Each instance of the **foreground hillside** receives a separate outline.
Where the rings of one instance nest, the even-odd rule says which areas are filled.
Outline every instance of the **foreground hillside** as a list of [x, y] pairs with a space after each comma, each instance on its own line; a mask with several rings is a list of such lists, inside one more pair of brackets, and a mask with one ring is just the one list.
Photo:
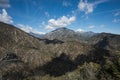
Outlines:
[[[0, 22], [0, 76], [0, 80], [119, 80], [120, 78], [120, 68], [119, 70], [120, 64], [120, 44], [119, 46], [120, 35], [108, 34], [104, 33], [104, 34], [95, 35], [90, 38], [87, 44], [85, 43], [81, 43], [84, 41], [78, 41], [74, 39], [72, 40], [68, 39], [64, 37], [65, 41], [54, 39], [54, 35], [51, 36], [53, 36], [51, 40], [47, 39], [44, 39], [36, 38], [15, 27], [11, 25], [5, 24]], [[78, 40], [82, 40], [84, 39], [80, 39]], [[74, 35], [73, 36], [75, 39]]]

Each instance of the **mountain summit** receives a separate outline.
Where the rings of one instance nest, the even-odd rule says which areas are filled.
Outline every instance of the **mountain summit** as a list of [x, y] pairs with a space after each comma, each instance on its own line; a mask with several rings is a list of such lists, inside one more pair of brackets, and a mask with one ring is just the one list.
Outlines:
[[65, 40], [70, 40], [78, 38], [75, 36], [77, 36], [75, 32], [74, 31], [67, 28], [59, 28], [55, 30], [46, 34], [45, 37], [52, 40], [53, 39], [57, 39], [67, 41]]
[[53, 30], [53, 31], [46, 34], [45, 33], [45, 38], [52, 39], [50, 40], [55, 39], [57, 39], [65, 41], [74, 41], [75, 40], [76, 41], [83, 42], [87, 40], [91, 37], [95, 35], [96, 35], [96, 33], [90, 32], [76, 32], [70, 29], [63, 27], [64, 28], [59, 28], [55, 30]]

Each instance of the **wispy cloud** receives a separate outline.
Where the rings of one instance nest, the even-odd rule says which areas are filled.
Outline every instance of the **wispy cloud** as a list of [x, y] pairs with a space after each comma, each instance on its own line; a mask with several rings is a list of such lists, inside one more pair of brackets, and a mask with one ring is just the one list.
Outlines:
[[117, 12], [120, 11], [120, 7], [119, 9], [107, 10], [94, 13], [91, 15], [95, 15], [107, 13], [113, 13], [117, 11]]
[[109, 0], [102, 0], [96, 1], [92, 3], [87, 2], [87, 0], [80, 0], [79, 4], [78, 5], [79, 10], [83, 12], [85, 12], [85, 14], [87, 14], [92, 13], [97, 5], [108, 1]]
[[69, 17], [63, 16], [57, 19], [58, 20], [52, 19], [51, 18], [48, 22], [48, 26], [47, 24], [46, 29], [53, 29], [61, 27], [66, 27], [76, 20], [76, 17], [75, 16]]
[[120, 17], [119, 19], [120, 15], [120, 10], [119, 10], [115, 12], [114, 13], [114, 20], [113, 18], [112, 22], [116, 23], [120, 22]]
[[120, 19], [113, 19], [114, 20], [112, 22], [116, 23], [120, 22]]
[[45, 16], [47, 17], [51, 17], [50, 16], [48, 12], [45, 12]]
[[101, 28], [103, 28], [107, 25], [101, 24], [103, 25], [100, 25]]
[[43, 32], [41, 32], [36, 29], [34, 29], [28, 25], [19, 24], [15, 25], [22, 30], [28, 33], [32, 33], [30, 32], [37, 34], [46, 34]]
[[2, 9], [2, 13], [0, 15], [0, 21], [5, 23], [9, 24], [13, 23], [12, 17], [8, 15], [7, 11], [4, 9]]
[[98, 0], [93, 3], [95, 5], [97, 5], [108, 1], [110, 0]]
[[115, 13], [114, 16], [119, 16], [120, 15], [120, 11], [119, 11]]
[[0, 7], [3, 8], [9, 8], [10, 7], [9, 0], [0, 0]]
[[66, 7], [71, 6], [73, 5], [71, 3], [67, 1], [63, 1], [63, 4], [62, 5]]
[[87, 27], [89, 28], [95, 28], [95, 25], [91, 25], [89, 26]]

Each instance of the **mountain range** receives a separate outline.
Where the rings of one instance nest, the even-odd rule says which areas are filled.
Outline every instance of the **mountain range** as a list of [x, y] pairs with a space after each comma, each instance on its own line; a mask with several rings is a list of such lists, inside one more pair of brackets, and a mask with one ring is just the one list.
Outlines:
[[27, 33], [12, 25], [7, 24], [0, 22], [0, 80], [119, 80], [120, 78], [120, 68], [119, 70], [120, 64], [120, 44], [119, 39], [120, 41], [120, 35], [113, 34], [109, 33], [103, 33], [83, 32], [76, 32], [72, 30], [65, 28], [60, 28], [48, 33], [44, 35], [40, 35], [40, 36], [33, 33]]
[[61, 28], [59, 28], [48, 33], [44, 34], [36, 34], [31, 32], [30, 34], [29, 32], [29, 34], [39, 38], [46, 38], [51, 40], [56, 39], [66, 41], [70, 41], [74, 40], [77, 41], [82, 42], [86, 41], [91, 37], [98, 34], [99, 33], [95, 33], [91, 31], [85, 32], [87, 31], [81, 31], [83, 32], [77, 31], [76, 31], [63, 27]]

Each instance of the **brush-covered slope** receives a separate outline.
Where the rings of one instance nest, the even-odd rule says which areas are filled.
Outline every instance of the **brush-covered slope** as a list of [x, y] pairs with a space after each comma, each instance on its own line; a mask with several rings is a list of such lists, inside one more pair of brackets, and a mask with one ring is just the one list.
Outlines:
[[[15, 27], [14, 26], [2, 23], [0, 23], [0, 56], [1, 58], [3, 54], [9, 53], [11, 52], [16, 54], [21, 57], [24, 62], [28, 62], [30, 63], [35, 62], [36, 64], [38, 63], [34, 61], [37, 59], [39, 60], [41, 56], [40, 51], [39, 53], [40, 45], [40, 41], [37, 39], [22, 31]], [[31, 59], [34, 58], [33, 60]], [[37, 55], [39, 56], [36, 56]], [[31, 60], [33, 61], [30, 61]]]
[[6, 24], [2, 23], [0, 23], [0, 57], [2, 57], [2, 55], [10, 52], [14, 53], [22, 58], [23, 61], [27, 63], [34, 65], [32, 66], [37, 66], [41, 65], [46, 62], [51, 60], [53, 56], [54, 57], [58, 56], [63, 53], [68, 54], [71, 58], [72, 59], [78, 55], [81, 54], [86, 54], [91, 48], [91, 46], [74, 41], [70, 41], [66, 42], [61, 41], [62, 43], [60, 43], [53, 44], [58, 41], [59, 42], [61, 42], [58, 40], [54, 40], [42, 39], [38, 39], [32, 36], [11, 25]]
[[120, 51], [120, 40], [119, 42], [120, 38], [120, 35], [113, 34], [109, 33], [103, 33], [99, 34], [95, 36], [93, 36], [90, 40], [89, 38], [89, 43], [93, 45], [95, 46], [93, 47], [100, 48], [101, 48], [111, 51], [111, 53], [116, 54], [114, 53], [119, 53]]
[[[83, 43], [74, 39], [75, 35], [72, 35], [74, 37], [67, 37], [72, 34], [68, 33], [72, 33], [74, 34], [74, 32], [70, 30], [67, 31], [67, 36], [66, 38], [64, 33], [64, 37], [60, 36], [59, 36], [56, 40], [52, 38], [51, 40], [47, 39], [42, 39], [34, 37], [15, 27], [14, 26], [3, 23], [0, 22], [0, 80], [120, 80], [120, 68], [119, 70], [120, 64], [120, 56], [119, 43], [120, 35], [106, 34], [107, 33], [96, 35], [89, 39], [89, 44]], [[50, 33], [56, 33], [60, 31], [58, 29], [57, 32], [54, 31]], [[66, 40], [62, 41], [61, 38]], [[61, 29], [60, 32], [61, 34]], [[60, 41], [59, 38], [59, 37], [60, 37]]]

